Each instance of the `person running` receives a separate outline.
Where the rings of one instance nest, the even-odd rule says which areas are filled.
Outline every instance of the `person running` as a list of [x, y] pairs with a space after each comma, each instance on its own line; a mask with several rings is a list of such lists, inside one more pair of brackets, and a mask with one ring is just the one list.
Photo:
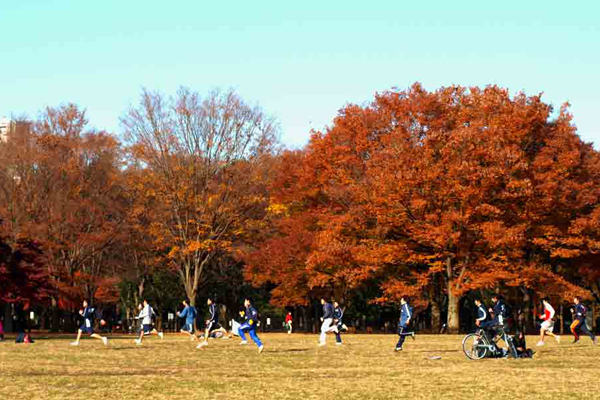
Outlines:
[[342, 320], [344, 312], [337, 301], [334, 301], [333, 322], [334, 327], [334, 331], [336, 338], [336, 345], [342, 345], [341, 332], [343, 329], [343, 324]]
[[197, 313], [195, 308], [188, 304], [187, 300], [183, 300], [182, 303], [184, 307], [183, 312], [177, 312], [178, 317], [185, 318], [185, 325], [181, 328], [180, 332], [189, 335], [190, 340], [198, 340], [196, 336], [194, 327], [195, 323], [195, 320]]
[[164, 336], [163, 332], [159, 332], [153, 327], [152, 322], [152, 318], [155, 314], [153, 309], [145, 298], [143, 301], [143, 307], [140, 313], [137, 317], [138, 320], [141, 320], [141, 330], [138, 339], [135, 339], [135, 343], [138, 345], [142, 345], [143, 337], [146, 335], [157, 334], [162, 340]]
[[406, 298], [404, 296], [400, 299], [401, 307], [401, 312], [398, 325], [398, 331], [399, 339], [395, 347], [395, 351], [402, 351], [404, 342], [406, 336], [411, 336], [414, 341], [415, 335], [414, 331], [409, 331], [409, 326], [412, 319], [413, 314], [413, 310], [410, 306]]
[[209, 309], [209, 313], [210, 317], [205, 322], [205, 326], [204, 341], [198, 344], [197, 348], [200, 348], [204, 346], [208, 345], [208, 339], [212, 332], [222, 332], [224, 336], [222, 337], [226, 337], [227, 331], [219, 324], [218, 319], [218, 309], [216, 305], [211, 298], [207, 298], [207, 304]]
[[[94, 334], [93, 327], [94, 317], [95, 313], [95, 309], [89, 306], [88, 300], [83, 300], [83, 309], [78, 312], [83, 317], [83, 324], [79, 327], [76, 339], [74, 342], [70, 342], [72, 346], [77, 346], [79, 345], [82, 334], [85, 333], [90, 335], [90, 337], [100, 339], [106, 346], [108, 343], [108, 338], [95, 333]], [[104, 320], [101, 320], [101, 324], [104, 325]]]
[[259, 338], [256, 333], [256, 328], [258, 320], [258, 314], [257, 310], [253, 307], [251, 298], [246, 298], [244, 301], [245, 311], [243, 311], [244, 322], [240, 326], [238, 329], [239, 334], [242, 340], [241, 339], [240, 345], [246, 345], [247, 341], [245, 335], [246, 331], [258, 347], [258, 354], [262, 353], [264, 349], [264, 346]]
[[291, 312], [288, 311], [288, 312], [285, 319], [285, 324], [287, 331], [288, 335], [292, 333], [292, 326], [293, 320]]
[[571, 331], [575, 337], [573, 343], [578, 343], [580, 336], [577, 331], [581, 331], [584, 334], [590, 336], [590, 337], [595, 345], [597, 343], [596, 338], [593, 333], [588, 330], [585, 320], [586, 320], [587, 308], [582, 304], [579, 297], [574, 297], [574, 304], [571, 310], [574, 320], [570, 327]]
[[326, 301], [325, 298], [321, 298], [321, 303], [323, 307], [323, 314], [321, 318], [322, 323], [321, 327], [321, 331], [319, 341], [319, 346], [326, 346], [326, 339], [327, 333], [335, 331], [335, 326], [332, 326], [333, 320], [333, 308], [332, 304]]
[[546, 343], [544, 342], [545, 334], [554, 337], [557, 342], [560, 343], [560, 336], [553, 333], [555, 323], [554, 321], [555, 313], [555, 309], [552, 307], [547, 298], [545, 298], [542, 300], [544, 308], [544, 314], [539, 316], [543, 321], [540, 328], [540, 339], [537, 344], [537, 346], [542, 346]]

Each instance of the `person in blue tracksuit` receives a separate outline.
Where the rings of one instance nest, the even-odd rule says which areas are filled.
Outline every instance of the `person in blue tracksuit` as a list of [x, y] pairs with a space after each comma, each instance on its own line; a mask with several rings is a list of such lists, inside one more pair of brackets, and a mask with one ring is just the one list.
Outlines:
[[192, 306], [188, 304], [187, 300], [183, 300], [182, 304], [183, 304], [184, 308], [182, 312], [177, 312], [177, 315], [181, 318], [185, 318], [185, 323], [180, 332], [189, 335], [191, 340], [197, 340], [195, 333], [195, 319], [197, 314], [196, 309]]
[[[94, 308], [89, 306], [88, 300], [83, 300], [83, 309], [79, 311], [79, 313], [83, 319], [83, 323], [78, 330], [76, 341], [72, 342], [71, 345], [78, 346], [80, 342], [81, 337], [83, 333], [89, 334], [91, 337], [99, 339], [103, 341], [104, 345], [108, 345], [108, 338], [95, 333], [93, 329], [95, 312]], [[101, 324], [104, 325], [104, 320], [101, 320]]]
[[334, 331], [336, 338], [336, 345], [342, 345], [341, 332], [343, 329], [343, 324], [342, 320], [344, 312], [337, 301], [334, 301], [334, 305], [333, 318], [334, 319], [333, 323], [335, 327]]
[[410, 336], [414, 339], [415, 335], [414, 331], [410, 331], [409, 328], [410, 323], [413, 317], [413, 310], [408, 301], [405, 297], [402, 297], [400, 301], [401, 303], [401, 312], [399, 320], [398, 329], [399, 340], [398, 341], [395, 348], [396, 351], [402, 351], [404, 342], [406, 336]]
[[258, 322], [258, 314], [257, 310], [253, 307], [251, 298], [246, 298], [244, 301], [245, 310], [244, 315], [244, 322], [240, 326], [238, 330], [242, 340], [239, 345], [246, 345], [247, 341], [245, 335], [246, 331], [258, 347], [259, 354], [263, 352], [264, 346], [261, 341], [257, 335], [256, 331], [256, 327]]

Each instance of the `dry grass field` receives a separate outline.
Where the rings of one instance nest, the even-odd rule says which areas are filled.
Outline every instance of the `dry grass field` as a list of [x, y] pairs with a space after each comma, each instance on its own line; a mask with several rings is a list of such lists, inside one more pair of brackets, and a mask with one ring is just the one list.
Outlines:
[[[447, 400], [464, 399], [600, 399], [600, 346], [594, 347], [588, 337], [582, 339], [580, 344], [571, 345], [572, 337], [564, 336], [562, 345], [548, 339], [546, 346], [535, 349], [536, 337], [528, 337], [528, 345], [538, 351], [534, 359], [488, 359], [477, 361], [468, 360], [461, 351], [462, 336], [419, 335], [414, 342], [408, 337], [402, 352], [393, 352], [397, 337], [392, 335], [346, 335], [344, 346], [335, 346], [333, 337], [328, 338], [327, 347], [317, 347], [317, 335], [264, 333], [260, 335], [266, 344], [265, 351], [260, 356], [252, 341], [246, 346], [238, 346], [239, 339], [211, 341], [208, 347], [197, 351], [194, 344], [182, 336], [169, 333], [162, 341], [155, 336], [145, 339], [143, 346], [135, 346], [132, 336], [113, 336], [106, 348], [99, 340], [83, 339], [79, 347], [69, 346], [72, 336], [37, 336], [34, 344], [15, 344], [13, 340], [0, 342], [0, 399], [266, 399], [443, 399]], [[437, 361], [431, 356], [442, 356]]]

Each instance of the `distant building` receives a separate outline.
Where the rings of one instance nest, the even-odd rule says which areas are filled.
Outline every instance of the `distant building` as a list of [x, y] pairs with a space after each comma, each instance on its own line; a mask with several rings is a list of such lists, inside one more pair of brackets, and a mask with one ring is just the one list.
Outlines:
[[3, 117], [0, 121], [0, 141], [5, 142], [7, 139], [8, 133], [11, 123], [12, 122], [5, 117]]
[[14, 121], [4, 117], [0, 121], [0, 142], [6, 142], [11, 134], [23, 134], [31, 130], [31, 122], [26, 122]]

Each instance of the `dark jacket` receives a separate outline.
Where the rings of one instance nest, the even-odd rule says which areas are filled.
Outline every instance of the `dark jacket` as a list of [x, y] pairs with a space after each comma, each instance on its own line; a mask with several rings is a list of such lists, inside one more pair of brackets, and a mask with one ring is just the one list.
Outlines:
[[257, 311], [254, 307], [250, 306], [246, 308], [245, 315], [245, 322], [249, 324], [250, 326], [255, 327], [258, 321], [258, 313]]
[[209, 312], [210, 314], [209, 321], [213, 323], [217, 323], [218, 321], [218, 315], [217, 308], [215, 303], [211, 303], [209, 307]]
[[331, 303], [325, 302], [325, 304], [323, 306], [323, 319], [333, 318], [333, 307]]
[[503, 325], [508, 317], [508, 309], [504, 300], [500, 299], [495, 303], [495, 304], [493, 309], [495, 322]]
[[477, 316], [476, 320], [483, 322], [487, 321], [489, 318], [489, 316], [486, 310], [486, 306], [482, 303], [478, 306], [477, 311]]
[[586, 318], [587, 310], [587, 309], [582, 303], [574, 305], [574, 318], [580, 321], [580, 322], [584, 322]]
[[333, 318], [338, 321], [337, 322], [338, 324], [342, 322], [343, 312], [342, 308], [340, 307], [335, 307], [333, 313]]

